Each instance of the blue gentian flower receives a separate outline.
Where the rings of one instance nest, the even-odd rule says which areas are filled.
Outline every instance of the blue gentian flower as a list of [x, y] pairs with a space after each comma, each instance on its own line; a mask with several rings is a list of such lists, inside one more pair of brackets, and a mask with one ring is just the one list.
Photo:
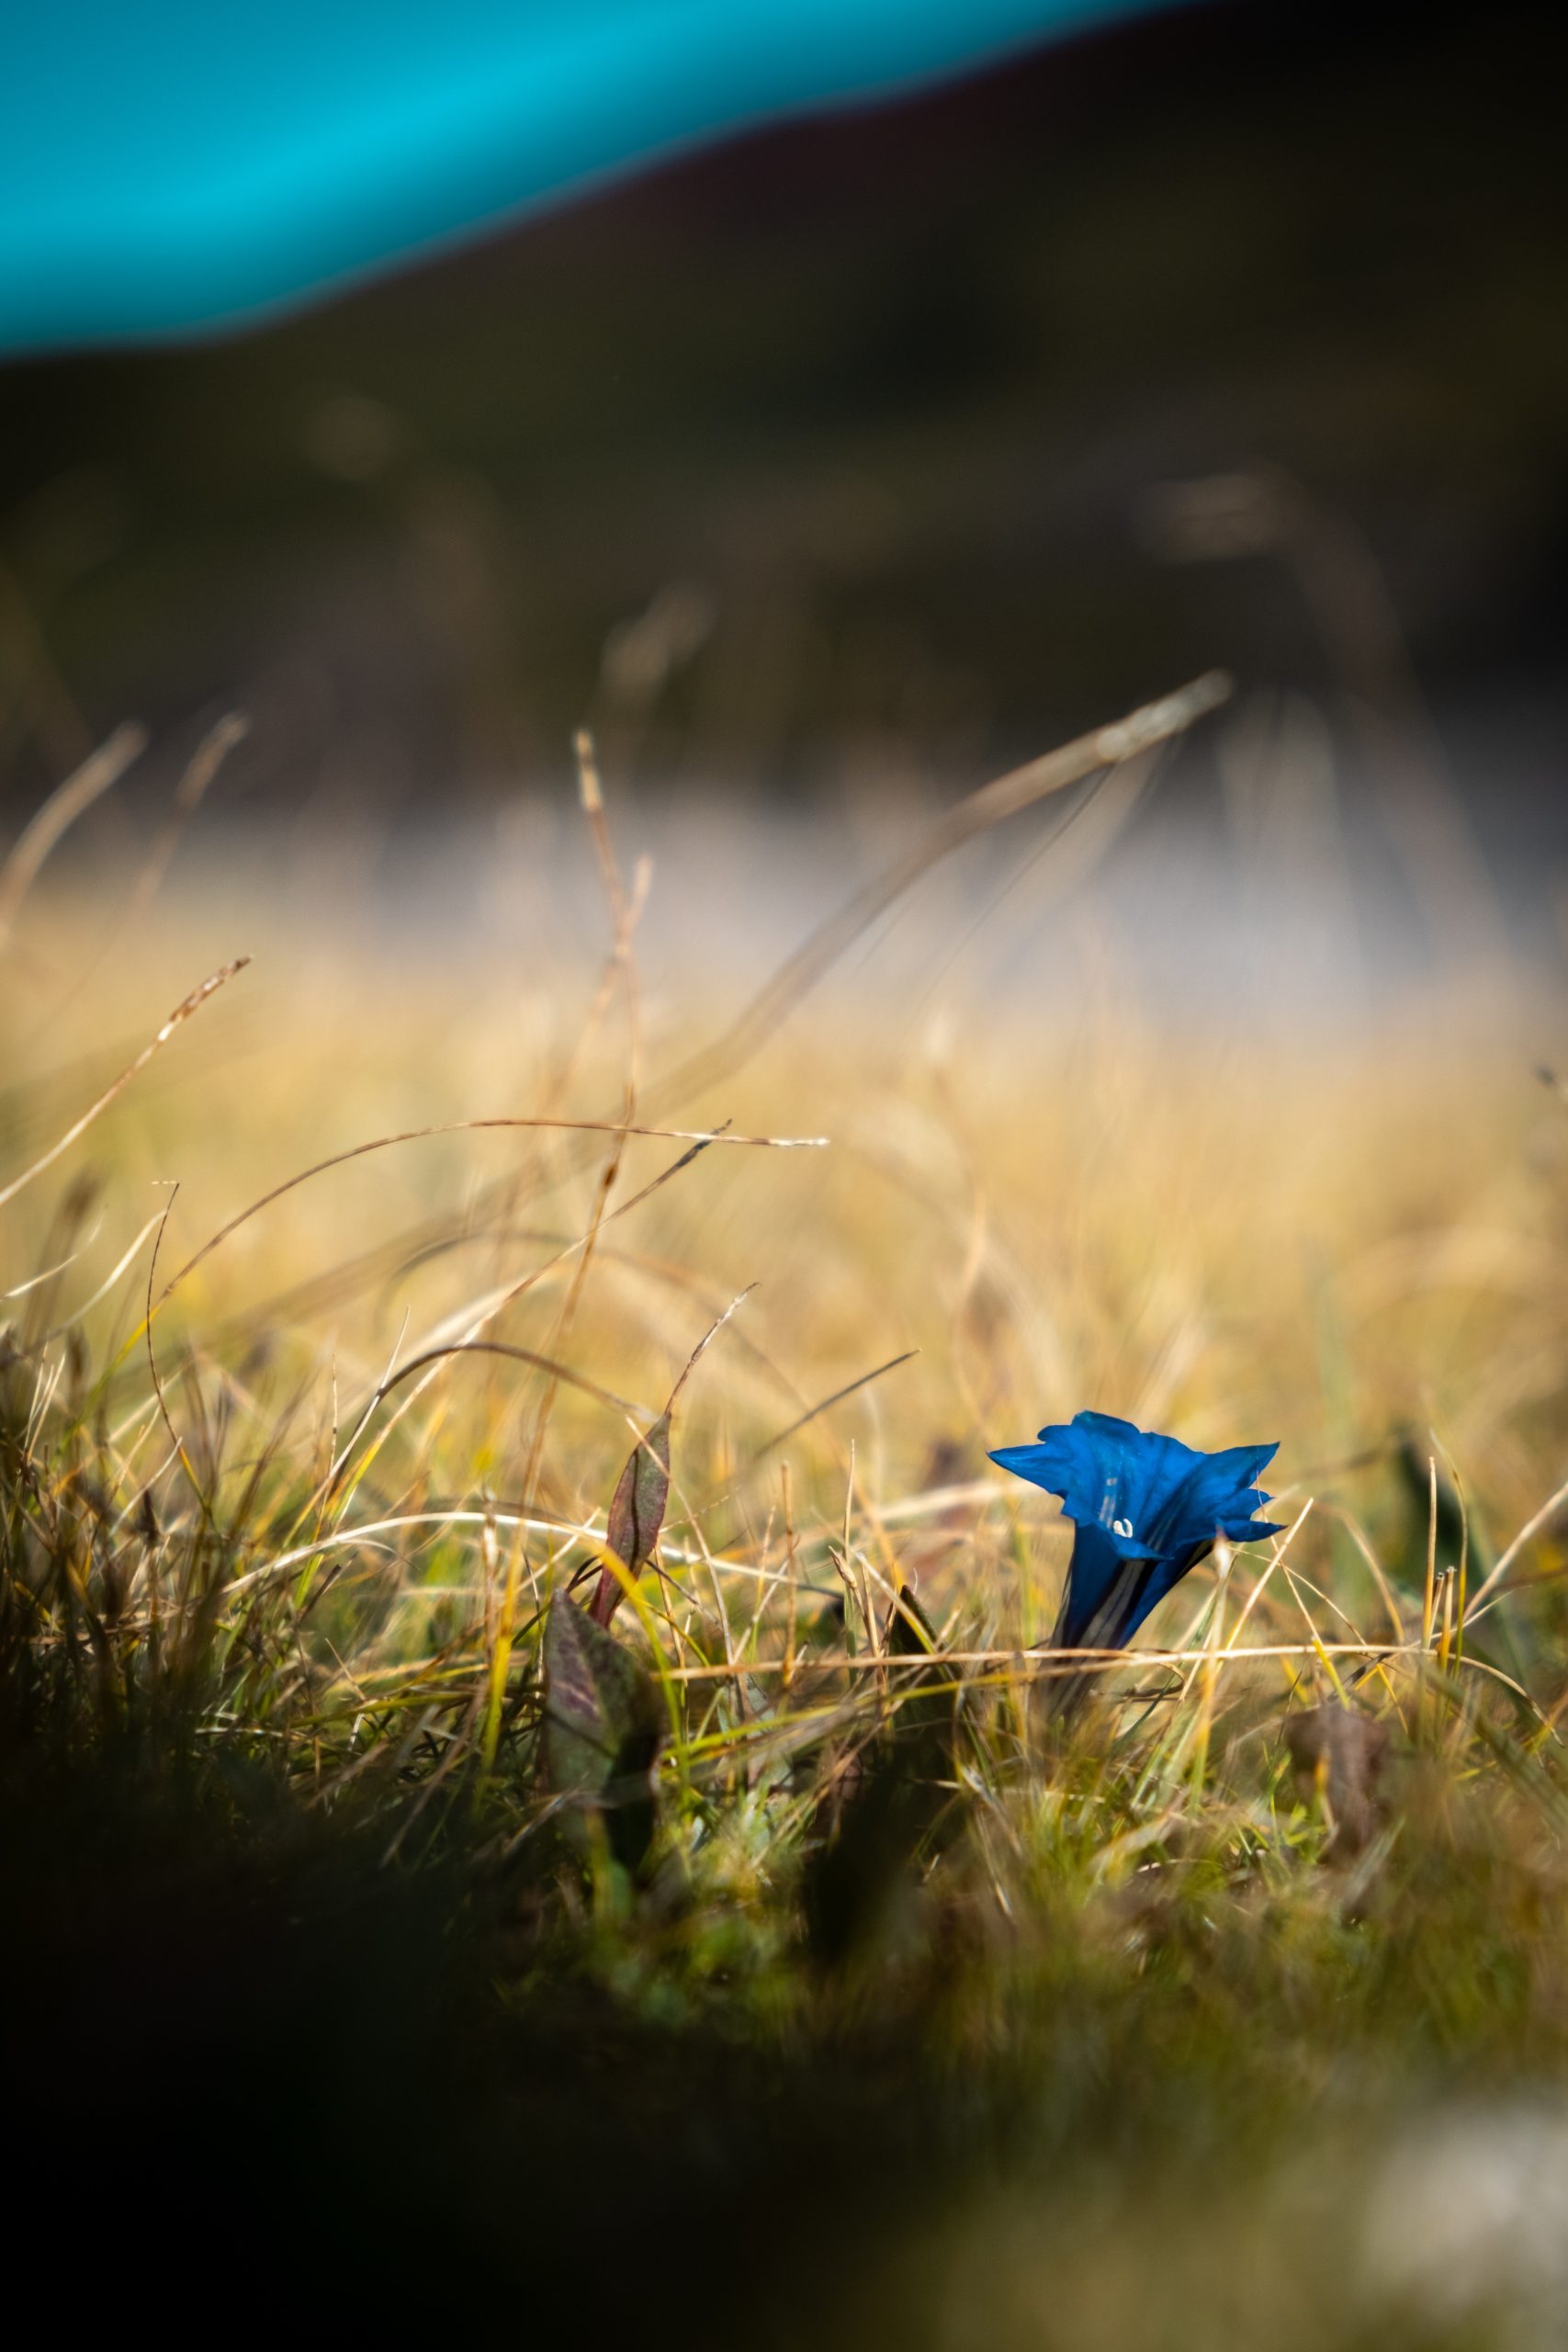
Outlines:
[[[1278, 1445], [1240, 1446], [1208, 1454], [1109, 1415], [1082, 1410], [1070, 1424], [1046, 1427], [1034, 1444], [1003, 1447], [989, 1455], [997, 1464], [1057, 1496], [1077, 1530], [1064, 1598], [1050, 1645], [1054, 1648], [1118, 1649], [1125, 1645], [1150, 1612], [1222, 1535], [1235, 1543], [1280, 1532], [1279, 1526], [1253, 1516], [1269, 1498], [1255, 1484]], [[1063, 1698], [1082, 1696], [1070, 1687]]]

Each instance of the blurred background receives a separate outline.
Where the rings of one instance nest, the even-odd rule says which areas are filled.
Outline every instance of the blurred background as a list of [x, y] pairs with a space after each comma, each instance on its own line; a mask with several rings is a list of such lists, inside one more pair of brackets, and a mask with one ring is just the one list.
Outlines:
[[[827, 873], [874, 860], [879, 831], [1219, 662], [1239, 684], [1230, 715], [1172, 760], [1124, 841], [1121, 902], [1183, 924], [1236, 902], [1231, 858], [1261, 850], [1280, 903], [1304, 889], [1313, 994], [1366, 947], [1367, 921], [1326, 960], [1311, 944], [1357, 892], [1376, 895], [1374, 958], [1498, 916], [1530, 954], [1555, 956], [1565, 819], [1562, 634], [1568, 592], [1568, 224], [1551, 9], [1220, 0], [1082, 25], [877, 104], [841, 105], [707, 141], [240, 329], [16, 353], [0, 366], [0, 775], [15, 822], [122, 718], [146, 721], [152, 741], [132, 775], [79, 831], [78, 857], [164, 804], [197, 741], [227, 710], [250, 719], [201, 816], [238, 839], [368, 838], [356, 872], [418, 886], [443, 921], [511, 842], [526, 871], [549, 854], [545, 811], [570, 811], [572, 729], [592, 724], [613, 789], [644, 798], [662, 874], [650, 921], [690, 933], [679, 879], [700, 852], [712, 919], [745, 897], [744, 939], [787, 944]], [[766, 813], [795, 847], [760, 874], [733, 836], [739, 815]]]

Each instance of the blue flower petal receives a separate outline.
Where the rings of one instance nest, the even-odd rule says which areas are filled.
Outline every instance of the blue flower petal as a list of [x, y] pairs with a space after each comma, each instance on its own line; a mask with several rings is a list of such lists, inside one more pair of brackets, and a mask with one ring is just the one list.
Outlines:
[[1278, 1449], [1274, 1444], [1238, 1446], [1206, 1454], [1168, 1435], [1146, 1431], [1113, 1416], [1084, 1410], [1068, 1425], [1048, 1425], [1034, 1444], [999, 1448], [990, 1455], [999, 1465], [1062, 1498], [1064, 1515], [1076, 1522], [1077, 1531], [1054, 1646], [1121, 1647], [1181, 1577], [1211, 1550], [1217, 1534], [1240, 1543], [1280, 1532], [1280, 1526], [1255, 1517], [1269, 1498], [1255, 1483]]
[[[1134, 1615], [1143, 1588], [1138, 1570], [1150, 1571], [1158, 1564], [1148, 1560], [1130, 1561], [1115, 1541], [1095, 1524], [1084, 1524], [1077, 1532], [1066, 1590], [1050, 1645], [1052, 1648], [1119, 1647], [1145, 1611]], [[1117, 1609], [1106, 1614], [1122, 1579], [1127, 1579]]]
[[1070, 1471], [1064, 1469], [1059, 1454], [1047, 1445], [1036, 1444], [994, 1450], [988, 1457], [1011, 1472], [1063, 1498], [1063, 1514], [1087, 1527], [1102, 1526], [1098, 1509], [1091, 1510], [1084, 1498], [1092, 1491], [1096, 1504], [1107, 1507], [1111, 1520], [1101, 1527], [1107, 1544], [1121, 1558], [1147, 1558], [1152, 1549], [1133, 1533], [1134, 1521], [1119, 1514], [1122, 1508], [1115, 1490], [1075, 1488]]

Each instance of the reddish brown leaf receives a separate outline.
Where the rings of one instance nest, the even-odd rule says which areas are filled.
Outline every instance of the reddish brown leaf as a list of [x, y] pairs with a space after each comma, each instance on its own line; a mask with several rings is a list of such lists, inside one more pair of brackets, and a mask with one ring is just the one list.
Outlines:
[[558, 1593], [551, 1604], [544, 1633], [545, 1708], [543, 1727], [545, 1776], [552, 1790], [603, 1815], [613, 1852], [631, 1869], [639, 1866], [651, 1838], [654, 1820], [652, 1770], [665, 1724], [656, 1689], [646, 1671], [615, 1640], [590, 1621], [566, 1595]]
[[[639, 1440], [621, 1474], [607, 1517], [606, 1545], [633, 1578], [638, 1576], [652, 1555], [661, 1530], [670, 1486], [671, 1416], [682, 1391], [705, 1349], [750, 1292], [743, 1290], [712, 1325], [693, 1351], [671, 1394], [662, 1415]], [[624, 1582], [607, 1566], [603, 1569], [588, 1613], [596, 1623], [607, 1628], [625, 1593]]]
[[[641, 1573], [657, 1545], [667, 1503], [671, 1473], [671, 1419], [668, 1408], [634, 1448], [623, 1470], [608, 1511], [606, 1544], [634, 1578]], [[589, 1613], [596, 1623], [607, 1628], [625, 1593], [622, 1582], [608, 1566], [601, 1572]]]
[[1303, 1795], [1315, 1793], [1323, 1800], [1335, 1830], [1325, 1858], [1334, 1861], [1360, 1852], [1375, 1834], [1380, 1819], [1378, 1786], [1390, 1745], [1388, 1726], [1379, 1720], [1331, 1702], [1286, 1718], [1285, 1739]]

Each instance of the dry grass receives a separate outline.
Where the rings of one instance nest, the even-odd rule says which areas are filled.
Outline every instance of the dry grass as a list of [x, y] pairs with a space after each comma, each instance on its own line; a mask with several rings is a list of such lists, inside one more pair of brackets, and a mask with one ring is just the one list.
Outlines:
[[[150, 928], [104, 956], [99, 905], [67, 891], [29, 903], [10, 952], [6, 1100], [5, 1634], [12, 1797], [48, 1770], [90, 1772], [96, 1758], [218, 1777], [203, 1836], [258, 1835], [249, 1779], [296, 1822], [340, 1824], [371, 1876], [483, 1888], [485, 1971], [511, 2001], [592, 1987], [593, 2032], [710, 2033], [794, 2067], [829, 2112], [819, 2034], [880, 2075], [889, 2037], [934, 2088], [926, 2123], [866, 2124], [867, 2164], [942, 2115], [938, 2230], [913, 2245], [879, 2205], [846, 2292], [844, 2341], [870, 2341], [870, 2308], [901, 2342], [1531, 2342], [1540, 2262], [1431, 2293], [1357, 2237], [1348, 2301], [1325, 2313], [1319, 2253], [1359, 2212], [1427, 2098], [1472, 2087], [1503, 2116], [1519, 2072], [1559, 2074], [1568, 2001], [1559, 1713], [1565, 1557], [1550, 1510], [1568, 1456], [1568, 1114], [1535, 1080], [1550, 1006], [1437, 988], [1359, 1031], [1327, 1028], [1287, 1049], [1240, 1023], [1185, 1034], [1121, 998], [1087, 961], [1081, 989], [1042, 1016], [995, 1003], [892, 1021], [851, 977], [715, 1077], [662, 1078], [734, 1019], [720, 978], [638, 979], [635, 901], [602, 834], [607, 960], [406, 963], [347, 933], [303, 934], [276, 905], [166, 893]], [[1057, 1751], [1029, 1697], [1066, 1555], [1055, 1505], [986, 1463], [986, 1451], [1092, 1403], [1204, 1445], [1276, 1438], [1288, 1535], [1196, 1571], [1115, 1670], [1087, 1739]], [[602, 1562], [615, 1484], [698, 1342], [744, 1292], [682, 1394], [659, 1557], [615, 1623], [658, 1697], [657, 1832], [635, 1867], [547, 1769], [541, 1640], [549, 1600]], [[1349, 1697], [1388, 1725], [1393, 1760], [1356, 1838], [1335, 1774], [1292, 1771], [1288, 1715]], [[51, 1152], [205, 969], [254, 949], [256, 962], [173, 1035], [58, 1159]], [[977, 2142], [952, 2120], [953, 2070], [1005, 2086]], [[899, 1655], [894, 1596], [906, 1587], [937, 1628], [934, 1654]], [[1084, 2168], [1023, 2222], [1066, 2150]], [[1503, 1603], [1461, 1625], [1501, 1561]]]

